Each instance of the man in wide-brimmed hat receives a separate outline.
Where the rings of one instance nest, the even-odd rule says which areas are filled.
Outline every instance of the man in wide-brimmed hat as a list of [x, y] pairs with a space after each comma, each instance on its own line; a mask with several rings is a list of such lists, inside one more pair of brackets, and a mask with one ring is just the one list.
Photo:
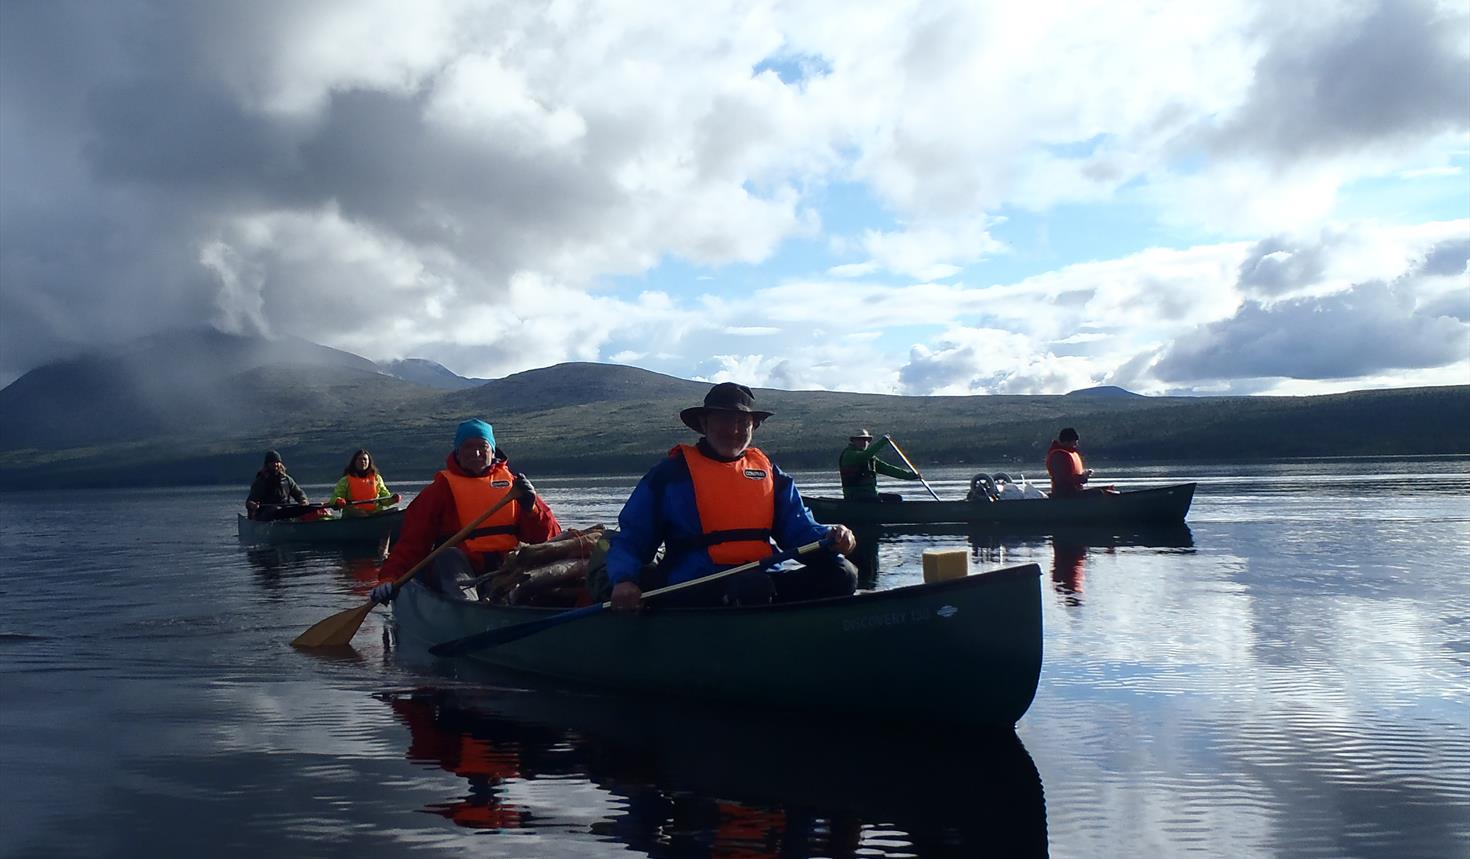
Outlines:
[[[839, 466], [844, 500], [879, 500], [880, 496], [877, 490], [877, 477], [880, 473], [895, 478], [911, 480], [918, 479], [920, 475], [904, 465], [890, 463], [880, 458], [879, 453], [893, 443], [886, 434], [874, 445], [874, 438], [867, 429], [863, 429], [849, 438], [849, 445], [840, 453]], [[885, 500], [899, 500], [899, 496], [885, 496]]]
[[[815, 551], [802, 556], [803, 567], [774, 573], [754, 569], [669, 594], [660, 605], [741, 605], [782, 602], [852, 594], [856, 583], [856, 568], [839, 554], [853, 551], [857, 542], [848, 527], [819, 525], [802, 502], [793, 481], [751, 443], [755, 431], [773, 412], [756, 409], [754, 393], [746, 386], [727, 382], [713, 386], [700, 405], [681, 410], [681, 421], [702, 436], [696, 444], [679, 444], [639, 482], [619, 516], [619, 531], [609, 548], [606, 567], [614, 609], [631, 610], [640, 607], [643, 591], [697, 579], [718, 571], [768, 557], [778, 547], [784, 552], [831, 536], [831, 551]], [[666, 553], [656, 566], [650, 565], [662, 544]]]

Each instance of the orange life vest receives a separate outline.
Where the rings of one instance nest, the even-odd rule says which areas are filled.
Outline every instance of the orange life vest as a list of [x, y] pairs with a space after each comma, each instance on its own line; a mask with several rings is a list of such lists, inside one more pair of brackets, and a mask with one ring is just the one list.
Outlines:
[[[1054, 447], [1048, 453], [1046, 462], [1049, 475], [1051, 479], [1053, 494], [1068, 494], [1078, 492], [1081, 488], [1081, 479], [1085, 472], [1082, 456], [1079, 452], [1060, 447]], [[1065, 454], [1070, 461], [1071, 468], [1070, 472], [1058, 468], [1054, 463], [1058, 454]]]
[[762, 559], [771, 553], [771, 539], [775, 516], [774, 469], [766, 455], [755, 447], [748, 448], [740, 458], [732, 462], [723, 462], [707, 457], [693, 445], [681, 444], [674, 450], [682, 452], [692, 477], [697, 510], [703, 531], [699, 545], [707, 547], [712, 560], [719, 564], [739, 564]]
[[[512, 491], [513, 475], [502, 461], [485, 475], [477, 477], [464, 476], [443, 469], [438, 473], [447, 480], [454, 499], [461, 529], [466, 526]], [[516, 499], [505, 505], [473, 531], [460, 545], [467, 551], [480, 553], [507, 552], [517, 547], [518, 543], [516, 524], [521, 503]]]
[[348, 500], [355, 502], [371, 500], [377, 498], [377, 479], [375, 475], [360, 477], [348, 475]]

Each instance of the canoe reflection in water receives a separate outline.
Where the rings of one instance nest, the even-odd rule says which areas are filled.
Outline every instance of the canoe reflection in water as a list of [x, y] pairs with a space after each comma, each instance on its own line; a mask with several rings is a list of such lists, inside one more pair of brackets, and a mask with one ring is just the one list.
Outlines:
[[[580, 780], [609, 794], [611, 811], [581, 831], [656, 857], [847, 857], [897, 855], [926, 857], [1039, 856], [1047, 854], [1046, 810], [1038, 771], [1014, 731], [914, 729], [910, 726], [862, 724], [790, 714], [758, 714], [683, 701], [643, 700], [548, 685], [538, 679], [476, 669], [531, 689], [506, 686], [413, 689], [380, 695], [413, 735], [406, 757], [465, 777], [469, 788], [463, 795], [425, 808], [467, 828], [568, 830], [566, 808], [558, 808], [555, 785], [572, 806], [586, 807]], [[523, 782], [537, 779], [540, 790], [526, 790]], [[528, 807], [528, 795], [547, 807]]]

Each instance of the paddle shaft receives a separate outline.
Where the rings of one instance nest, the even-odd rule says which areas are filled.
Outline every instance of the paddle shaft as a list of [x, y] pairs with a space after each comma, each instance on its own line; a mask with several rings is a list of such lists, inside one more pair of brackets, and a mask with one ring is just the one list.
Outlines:
[[[316, 647], [344, 646], [348, 644], [366, 617], [377, 604], [370, 600], [364, 605], [340, 612], [317, 623], [292, 641], [294, 647]], [[511, 501], [519, 497], [517, 493], [507, 493], [503, 498], [431, 552], [391, 584], [395, 593], [440, 554], [463, 540], [483, 522]]]
[[927, 481], [904, 453], [895, 440], [890, 436], [886, 436], [890, 445], [909, 469], [914, 472], [931, 496], [937, 501], [941, 500]]
[[[431, 654], [441, 656], [455, 656], [512, 642], [544, 630], [609, 610], [613, 606], [610, 600], [513, 626], [493, 629], [434, 645], [428, 649]], [[831, 543], [829, 536], [820, 540], [758, 560], [705, 576], [650, 591], [641, 596], [644, 600], [711, 582], [746, 571], [782, 562]]]
[[456, 545], [463, 540], [483, 522], [511, 501], [519, 497], [517, 493], [508, 493], [501, 500], [481, 514], [474, 520], [437, 547], [401, 576], [393, 582], [395, 592], [408, 582], [421, 570], [443, 552]]
[[[641, 595], [644, 600], [714, 581], [749, 570], [779, 563], [806, 553], [822, 546], [829, 541], [825, 538], [788, 551], [777, 553], [766, 558], [698, 578], [656, 589]], [[611, 600], [601, 603], [604, 609], [612, 607]]]
[[[312, 503], [308, 504], [260, 504], [259, 509], [278, 509], [284, 507], [303, 507], [309, 509], [331, 509], [337, 506], [332, 503]], [[385, 502], [392, 496], [385, 496], [381, 498], [351, 501], [345, 501], [345, 506], [376, 504]]]

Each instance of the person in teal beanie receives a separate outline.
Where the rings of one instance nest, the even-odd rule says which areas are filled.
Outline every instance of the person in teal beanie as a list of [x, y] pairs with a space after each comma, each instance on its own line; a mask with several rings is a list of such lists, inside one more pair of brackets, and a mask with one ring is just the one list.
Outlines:
[[483, 438], [491, 448], [495, 448], [495, 437], [492, 425], [480, 419], [471, 419], [458, 424], [453, 447], [457, 450], [468, 440], [476, 438]]
[[526, 476], [513, 470], [503, 449], [497, 446], [492, 425], [477, 418], [459, 423], [454, 438], [454, 448], [431, 483], [407, 506], [398, 543], [379, 571], [380, 584], [371, 592], [374, 602], [387, 603], [397, 594], [393, 582], [428, 555], [436, 545], [464, 528], [508, 496], [512, 499], [481, 523], [463, 542], [443, 552], [418, 580], [431, 587], [452, 593], [454, 581], [478, 577], [499, 568], [507, 554], [521, 544], [544, 543], [562, 532], [557, 519]]

